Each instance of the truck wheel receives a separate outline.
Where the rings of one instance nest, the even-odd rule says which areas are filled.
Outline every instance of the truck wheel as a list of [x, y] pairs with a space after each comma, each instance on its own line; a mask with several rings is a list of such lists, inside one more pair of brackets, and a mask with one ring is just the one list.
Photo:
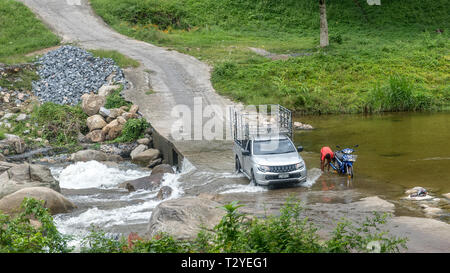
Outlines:
[[251, 184], [251, 185], [258, 186], [258, 184], [255, 178], [253, 170], [251, 170], [251, 182], [250, 180]]
[[236, 157], [235, 162], [235, 169], [236, 173], [240, 173], [241, 171], [241, 167], [238, 157]]

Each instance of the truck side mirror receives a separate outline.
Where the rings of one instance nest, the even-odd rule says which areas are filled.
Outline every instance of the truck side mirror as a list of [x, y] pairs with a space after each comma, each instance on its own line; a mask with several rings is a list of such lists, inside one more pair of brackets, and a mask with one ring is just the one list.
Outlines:
[[303, 150], [303, 146], [298, 146], [297, 149], [298, 152], [302, 152]]
[[243, 156], [249, 156], [250, 155], [250, 151], [246, 150], [243, 150], [242, 153]]

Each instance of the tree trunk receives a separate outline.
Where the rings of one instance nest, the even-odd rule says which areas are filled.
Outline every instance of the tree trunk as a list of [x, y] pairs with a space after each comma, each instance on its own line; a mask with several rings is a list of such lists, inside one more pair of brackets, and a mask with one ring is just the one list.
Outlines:
[[327, 18], [326, 11], [326, 5], [325, 0], [319, 0], [320, 12], [320, 47], [325, 47], [329, 45], [328, 30]]

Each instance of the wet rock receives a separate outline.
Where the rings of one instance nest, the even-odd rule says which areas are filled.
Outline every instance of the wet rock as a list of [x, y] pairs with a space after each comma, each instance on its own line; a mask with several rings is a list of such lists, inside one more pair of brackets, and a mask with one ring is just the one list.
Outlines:
[[0, 161], [5, 161], [6, 159], [3, 154], [0, 153]]
[[105, 136], [102, 130], [100, 129], [98, 130], [94, 130], [89, 133], [85, 136], [86, 140], [90, 142], [97, 143], [103, 142], [105, 140]]
[[159, 150], [155, 149], [148, 149], [134, 156], [133, 160], [132, 158], [133, 163], [139, 164], [145, 166], [146, 166], [151, 162], [156, 159], [159, 158], [160, 154]]
[[104, 144], [100, 146], [100, 151], [102, 151], [109, 154], [114, 154], [119, 155], [123, 158], [130, 158], [130, 155], [133, 150], [138, 146], [138, 144], [134, 142], [135, 143], [118, 143]]
[[157, 158], [159, 159], [156, 159], [150, 162], [148, 166], [148, 168], [154, 168], [156, 166], [161, 164], [162, 163], [162, 159], [161, 158]]
[[156, 197], [158, 198], [156, 199], [163, 200], [169, 198], [173, 191], [171, 187], [167, 186], [163, 186], [159, 191]]
[[101, 115], [94, 115], [88, 118], [87, 119], [87, 125], [90, 131], [101, 129], [107, 125], [107, 124]]
[[101, 107], [103, 107], [106, 101], [105, 97], [101, 96], [92, 93], [90, 94], [85, 94], [81, 97], [82, 101], [82, 105], [81, 106], [83, 110], [83, 112], [87, 114], [88, 116], [92, 116], [98, 113]]
[[143, 139], [139, 139], [138, 138], [137, 143], [145, 145], [149, 146], [148, 145], [150, 144], [151, 140], [152, 139], [146, 138], [141, 138]]
[[172, 167], [168, 164], [162, 164], [157, 166], [152, 169], [152, 174], [162, 173], [163, 174], [168, 173], [173, 174], [175, 173]]
[[306, 124], [299, 122], [294, 122], [294, 129], [297, 130], [313, 130], [314, 128], [314, 127], [308, 124]]
[[130, 155], [133, 160], [135, 156], [143, 152], [149, 148], [145, 145], [141, 144], [138, 146], [132, 151]]
[[152, 174], [149, 176], [144, 177], [133, 180], [127, 181], [120, 184], [119, 183], [119, 188], [124, 188], [129, 190], [130, 192], [133, 191], [144, 189], [145, 190], [154, 190], [161, 186], [164, 176], [165, 175], [160, 173], [158, 174]]
[[30, 164], [26, 163], [22, 164], [16, 164], [4, 162], [0, 162], [0, 198], [7, 195], [22, 189], [32, 187], [45, 187], [50, 188], [58, 192], [60, 192], [59, 182], [54, 179], [48, 167], [41, 165]]
[[83, 150], [75, 153], [71, 155], [71, 161], [77, 162], [80, 161], [84, 162], [93, 160], [96, 161], [121, 161], [122, 159], [120, 156], [116, 155], [112, 155], [105, 153], [101, 151], [93, 150]]
[[48, 208], [52, 215], [60, 213], [66, 213], [74, 209], [76, 206], [61, 194], [51, 189], [44, 187], [31, 187], [19, 190], [0, 199], [0, 211], [1, 211], [9, 215], [14, 215], [21, 212], [20, 206], [24, 198], [26, 197], [44, 201], [44, 207]]
[[444, 197], [448, 199], [450, 199], [450, 193], [445, 193], [447, 194], [443, 194]]
[[420, 204], [421, 207], [427, 215], [431, 216], [435, 216], [439, 215], [443, 213], [443, 210], [441, 208], [435, 207], [430, 206], [425, 204]]
[[222, 209], [220, 209], [221, 204], [210, 200], [196, 197], [184, 197], [178, 199], [170, 200], [160, 203], [154, 210], [151, 216], [148, 227], [147, 235], [150, 239], [159, 233], [164, 232], [172, 235], [175, 239], [188, 240], [192, 240], [196, 238], [198, 233], [203, 228], [209, 230], [213, 230], [214, 226], [218, 224], [225, 213]]
[[427, 192], [427, 190], [425, 188], [421, 187], [415, 187], [411, 189], [405, 191], [405, 194], [410, 195], [416, 195], [422, 193], [426, 194]]

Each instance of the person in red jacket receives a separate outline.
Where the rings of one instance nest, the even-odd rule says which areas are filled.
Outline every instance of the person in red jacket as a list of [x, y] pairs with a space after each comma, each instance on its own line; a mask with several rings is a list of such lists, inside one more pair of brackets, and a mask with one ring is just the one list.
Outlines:
[[[330, 165], [331, 161], [334, 157], [334, 154], [330, 147], [324, 146], [326, 147], [322, 147], [320, 152], [321, 160], [321, 169], [323, 172], [326, 165], [329, 167], [328, 168], [328, 172], [330, 169]], [[327, 163], [325, 165], [325, 158], [327, 161]]]

